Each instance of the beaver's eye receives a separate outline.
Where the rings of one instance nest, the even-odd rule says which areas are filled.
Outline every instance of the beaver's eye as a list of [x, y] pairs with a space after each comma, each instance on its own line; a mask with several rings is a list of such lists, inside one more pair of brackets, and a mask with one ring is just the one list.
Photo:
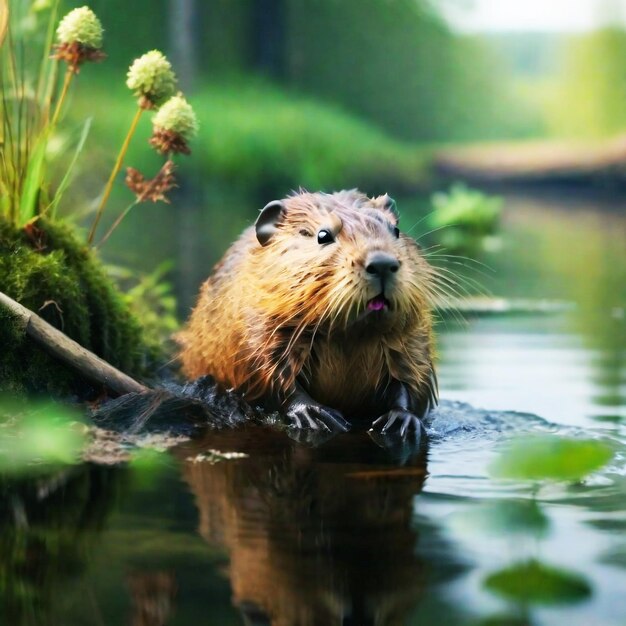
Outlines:
[[334, 242], [334, 237], [330, 231], [325, 229], [321, 229], [318, 233], [317, 239], [319, 244], [326, 244]]
[[395, 227], [394, 227], [393, 231], [396, 238], [399, 238], [400, 236], [400, 232], [399, 228]]
[[313, 236], [311, 232], [305, 229], [301, 229], [299, 232], [300, 235], [304, 237], [311, 237]]

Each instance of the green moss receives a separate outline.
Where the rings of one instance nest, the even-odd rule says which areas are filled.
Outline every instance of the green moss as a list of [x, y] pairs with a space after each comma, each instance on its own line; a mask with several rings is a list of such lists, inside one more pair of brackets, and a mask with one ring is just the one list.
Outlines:
[[[145, 376], [157, 355], [156, 347], [148, 345], [141, 326], [107, 276], [94, 254], [79, 241], [69, 227], [40, 220], [31, 236], [0, 219], [0, 290], [35, 312], [76, 341], [126, 373], [138, 377]], [[20, 392], [85, 395], [89, 393], [89, 386], [31, 342], [25, 335], [23, 328], [5, 309], [0, 309], [0, 389]]]

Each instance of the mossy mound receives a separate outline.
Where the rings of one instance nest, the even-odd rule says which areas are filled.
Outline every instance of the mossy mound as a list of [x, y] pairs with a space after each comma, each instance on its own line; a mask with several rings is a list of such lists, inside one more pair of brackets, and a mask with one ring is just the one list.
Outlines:
[[[51, 324], [119, 369], [133, 376], [141, 377], [148, 373], [157, 356], [155, 347], [148, 344], [139, 321], [131, 312], [91, 250], [81, 243], [69, 227], [40, 219], [31, 227], [17, 229], [0, 218], [0, 290], [38, 314]], [[81, 379], [31, 342], [13, 316], [0, 306], [0, 391], [88, 396], [93, 390]]]

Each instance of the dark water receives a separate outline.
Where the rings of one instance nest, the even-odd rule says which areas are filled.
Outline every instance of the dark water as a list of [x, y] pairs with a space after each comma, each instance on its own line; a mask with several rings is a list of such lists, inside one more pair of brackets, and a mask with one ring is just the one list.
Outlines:
[[[111, 468], [84, 465], [49, 477], [6, 483], [0, 511], [0, 588], [6, 624], [81, 625], [271, 624], [275, 626], [442, 624], [625, 625], [626, 616], [626, 203], [576, 198], [536, 198], [508, 196], [501, 251], [485, 259], [494, 270], [480, 279], [497, 295], [558, 300], [572, 304], [559, 314], [477, 317], [461, 325], [449, 320], [439, 325], [441, 396], [446, 400], [429, 425], [429, 442], [409, 455], [405, 449], [390, 454], [364, 434], [347, 434], [315, 450], [295, 443], [284, 436], [257, 428], [211, 435], [159, 457], [148, 469], [136, 465]], [[490, 477], [488, 467], [507, 440], [523, 432], [551, 432], [609, 440], [617, 451], [612, 463], [580, 484], [552, 483], [536, 490], [522, 484], [501, 483]], [[543, 595], [503, 594], [493, 576], [517, 567], [517, 578], [529, 580], [532, 567], [560, 572], [551, 588], [544, 583]], [[245, 453], [233, 458], [216, 458], [212, 451]]]

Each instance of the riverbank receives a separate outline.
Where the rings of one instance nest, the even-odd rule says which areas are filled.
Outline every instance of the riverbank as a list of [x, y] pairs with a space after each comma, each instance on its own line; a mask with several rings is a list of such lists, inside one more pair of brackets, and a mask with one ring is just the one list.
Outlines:
[[557, 141], [544, 140], [524, 143], [502, 143], [451, 147], [435, 151], [432, 163], [433, 172], [445, 181], [463, 180], [471, 184], [484, 185], [499, 185], [576, 184], [596, 186], [626, 186], [626, 134], [603, 142]]

